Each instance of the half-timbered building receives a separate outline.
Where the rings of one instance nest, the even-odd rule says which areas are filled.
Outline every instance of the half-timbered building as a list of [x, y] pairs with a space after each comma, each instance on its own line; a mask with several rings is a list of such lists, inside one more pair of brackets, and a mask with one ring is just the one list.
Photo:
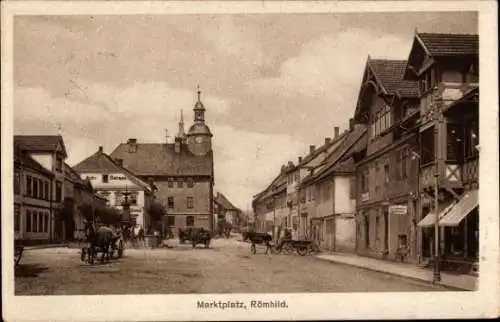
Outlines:
[[478, 249], [478, 151], [477, 147], [479, 136], [478, 128], [479, 62], [479, 39], [478, 35], [456, 34], [439, 34], [417, 33], [414, 38], [404, 79], [417, 80], [420, 88], [420, 123], [419, 132], [421, 145], [420, 158], [420, 168], [421, 220], [418, 225], [422, 233], [420, 245], [423, 258], [434, 258], [434, 228], [437, 210], [439, 214], [440, 237], [439, 244], [440, 254], [444, 264], [471, 269], [477, 259]]
[[418, 138], [414, 125], [418, 117], [419, 92], [416, 81], [402, 81], [407, 62], [403, 60], [381, 60], [368, 57], [360, 89], [354, 117], [356, 122], [367, 126], [368, 132], [365, 152], [357, 155], [357, 241], [357, 252], [364, 255], [385, 258], [395, 258], [402, 249], [410, 252], [410, 257], [416, 258], [416, 233], [415, 220], [417, 209], [418, 177], [418, 162], [413, 155], [418, 149]]

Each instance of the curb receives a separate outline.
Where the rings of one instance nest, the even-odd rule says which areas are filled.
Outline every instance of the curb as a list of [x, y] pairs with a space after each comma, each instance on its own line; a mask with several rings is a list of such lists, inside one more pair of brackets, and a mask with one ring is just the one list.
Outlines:
[[47, 249], [52, 248], [69, 248], [69, 244], [65, 243], [63, 244], [55, 244], [41, 245], [25, 246], [24, 249], [27, 250]]
[[475, 291], [465, 288], [458, 287], [442, 283], [438, 283], [436, 284], [432, 281], [426, 280], [428, 279], [423, 279], [416, 277], [399, 274], [369, 267], [356, 265], [339, 261], [323, 258], [316, 256], [316, 258], [322, 260], [338, 264], [355, 267], [363, 269], [370, 271], [382, 273], [388, 275], [394, 276], [419, 282], [431, 285], [438, 286], [451, 290], [458, 291]]

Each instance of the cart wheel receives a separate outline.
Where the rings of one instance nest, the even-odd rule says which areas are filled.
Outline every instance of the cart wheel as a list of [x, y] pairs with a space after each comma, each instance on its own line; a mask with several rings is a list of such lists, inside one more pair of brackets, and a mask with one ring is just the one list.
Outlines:
[[20, 262], [23, 254], [23, 249], [19, 249], [21, 250], [16, 250], [15, 253], [14, 260], [15, 266], [19, 265]]
[[274, 253], [279, 254], [282, 252], [283, 248], [283, 247], [279, 245], [276, 245], [273, 247]]
[[302, 247], [298, 247], [297, 249], [297, 253], [302, 256], [305, 256], [307, 252], [307, 248]]
[[256, 254], [256, 248], [255, 244], [252, 244], [251, 246], [251, 250], [252, 254]]

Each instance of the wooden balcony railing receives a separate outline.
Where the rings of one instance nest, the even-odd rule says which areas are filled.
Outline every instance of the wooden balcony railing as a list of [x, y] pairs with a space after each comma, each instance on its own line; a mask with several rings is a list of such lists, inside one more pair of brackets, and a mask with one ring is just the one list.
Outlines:
[[477, 159], [471, 159], [473, 160], [469, 160], [463, 164], [462, 169], [462, 181], [464, 185], [474, 185], [478, 183], [479, 179], [479, 160]]

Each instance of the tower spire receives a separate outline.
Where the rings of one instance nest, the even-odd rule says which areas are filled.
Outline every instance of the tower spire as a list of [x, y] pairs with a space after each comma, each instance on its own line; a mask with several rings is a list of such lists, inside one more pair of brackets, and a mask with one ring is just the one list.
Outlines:
[[197, 86], [197, 94], [198, 102], [201, 102], [201, 93], [199, 83]]
[[193, 111], [194, 109], [194, 121], [198, 123], [201, 122], [203, 123], [204, 121], [204, 116], [205, 108], [202, 102], [201, 101], [201, 94], [200, 87], [198, 84], [197, 89], [197, 103], [196, 101]]
[[181, 112], [179, 124], [179, 128], [178, 132], [177, 137], [183, 140], [184, 140], [185, 136], [184, 125], [183, 115], [183, 111], [181, 108]]

